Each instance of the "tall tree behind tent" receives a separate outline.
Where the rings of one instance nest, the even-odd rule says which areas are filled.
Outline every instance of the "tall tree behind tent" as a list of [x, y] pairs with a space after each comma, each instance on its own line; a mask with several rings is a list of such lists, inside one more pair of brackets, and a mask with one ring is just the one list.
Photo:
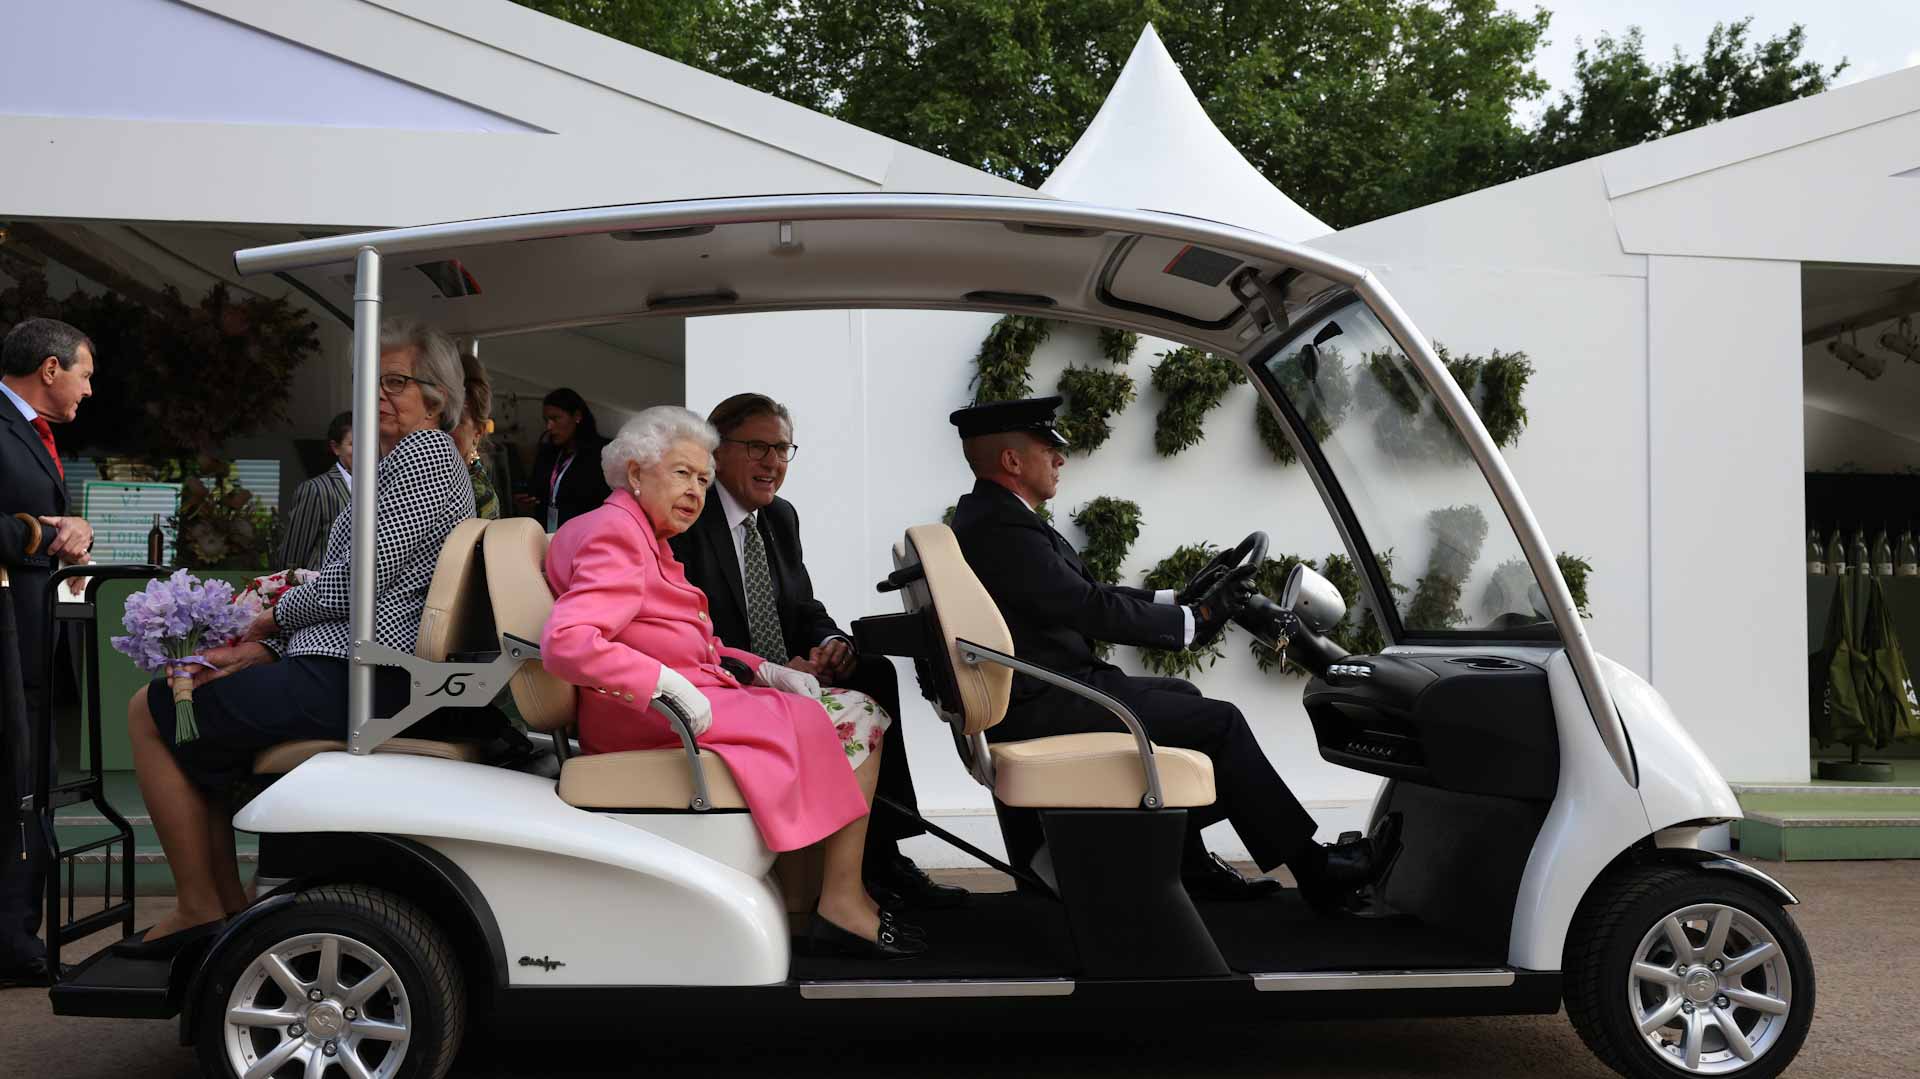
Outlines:
[[1839, 72], [1805, 60], [1801, 27], [1758, 43], [1750, 39], [1750, 19], [1715, 28], [1699, 58], [1650, 62], [1637, 30], [1598, 41], [1576, 68], [1576, 84], [1529, 126], [1520, 109], [1548, 89], [1532, 67], [1551, 15], [1503, 11], [1496, 0], [1204, 0], [1174, 5], [1158, 0], [573, 0], [517, 0], [524, 5], [976, 168], [1037, 187], [1060, 162], [1099, 110], [1146, 23], [1153, 23], [1213, 122], [1264, 176], [1336, 229], [1435, 202], [1547, 168], [1822, 91]]

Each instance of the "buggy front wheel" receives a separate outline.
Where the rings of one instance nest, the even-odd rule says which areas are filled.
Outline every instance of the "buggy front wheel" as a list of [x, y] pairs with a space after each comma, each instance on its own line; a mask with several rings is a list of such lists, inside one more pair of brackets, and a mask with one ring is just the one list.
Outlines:
[[1793, 920], [1773, 897], [1743, 881], [1684, 867], [1631, 868], [1599, 881], [1576, 914], [1566, 945], [1563, 967], [1568, 1015], [1587, 1045], [1604, 1063], [1632, 1079], [1673, 1079], [1687, 1075], [1768, 1079], [1785, 1069], [1805, 1041], [1814, 1008], [1815, 981], [1809, 951]]

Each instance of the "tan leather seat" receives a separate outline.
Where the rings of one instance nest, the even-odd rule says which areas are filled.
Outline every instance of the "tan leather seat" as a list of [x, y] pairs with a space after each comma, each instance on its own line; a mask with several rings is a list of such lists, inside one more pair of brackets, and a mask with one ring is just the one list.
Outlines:
[[[681, 747], [666, 749], [616, 752], [572, 757], [564, 763], [559, 784], [559, 797], [572, 806], [594, 810], [686, 809], [693, 794], [688, 758]], [[712, 809], [744, 809], [748, 808], [726, 765], [715, 753], [702, 749], [700, 755]]]
[[[435, 662], [444, 662], [453, 651], [490, 651], [499, 647], [481, 568], [481, 541], [490, 521], [470, 518], [457, 524], [444, 543], [429, 586], [414, 654]], [[257, 754], [252, 766], [255, 775], [283, 775], [318, 753], [347, 750], [349, 744], [342, 740], [301, 740], [275, 745]], [[391, 739], [373, 751], [474, 762], [483, 760], [482, 742], [444, 741], [401, 737]]]
[[[686, 810], [693, 796], [690, 765], [682, 746], [657, 749], [576, 756], [563, 762], [558, 792], [562, 800], [581, 808], [615, 810]], [[540, 640], [554, 604], [543, 570], [549, 536], [532, 519], [518, 518], [496, 521], [484, 537], [486, 575], [495, 621], [501, 630], [534, 641]], [[527, 726], [540, 731], [562, 731], [574, 724], [577, 688], [547, 672], [540, 663], [527, 663], [514, 675], [508, 686]], [[703, 750], [701, 757], [712, 809], [745, 809], [745, 804], [723, 760]]]
[[[1013, 656], [1013, 641], [996, 604], [966, 562], [951, 529], [942, 523], [911, 527], [896, 554], [896, 562], [921, 565], [922, 577], [901, 589], [909, 612], [932, 606], [957, 694], [958, 714], [940, 709], [968, 740], [1003, 721], [1008, 705], [1013, 671], [991, 661], [968, 665], [960, 654], [960, 640]], [[1138, 808], [1146, 789], [1145, 773], [1133, 735], [1116, 731], [1065, 735], [991, 745], [994, 796], [1008, 806], [1039, 808]], [[1215, 798], [1212, 762], [1198, 751], [1154, 746], [1153, 754], [1161, 782], [1164, 807], [1188, 807], [1212, 804]]]
[[[995, 769], [995, 796], [1008, 807], [1137, 809], [1146, 780], [1133, 736], [1124, 732], [1100, 732], [1046, 737], [993, 745], [990, 750]], [[1211, 759], [1196, 750], [1156, 746], [1154, 754], [1166, 808], [1206, 806], [1216, 799]]]
[[[254, 774], [271, 775], [285, 774], [312, 757], [325, 752], [346, 751], [349, 743], [339, 740], [302, 740], [282, 743], [257, 753], [253, 768]], [[483, 758], [482, 743], [444, 741], [395, 737], [375, 748], [373, 752], [432, 757], [478, 764]]]

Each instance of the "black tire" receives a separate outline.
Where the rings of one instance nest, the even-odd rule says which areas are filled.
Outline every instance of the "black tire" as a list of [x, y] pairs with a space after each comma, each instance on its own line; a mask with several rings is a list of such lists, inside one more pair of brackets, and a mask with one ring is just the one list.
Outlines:
[[[414, 903], [393, 893], [361, 885], [329, 885], [298, 892], [291, 903], [246, 927], [214, 960], [199, 1000], [196, 1043], [203, 1074], [233, 1078], [238, 1075], [229, 1053], [227, 1014], [230, 996], [255, 962], [268, 952], [306, 935], [324, 934], [343, 939], [339, 983], [352, 971], [363, 978], [372, 967], [350, 952], [362, 947], [386, 962], [404, 995], [408, 1038], [394, 1079], [441, 1079], [452, 1065], [462, 1039], [466, 1018], [466, 987], [456, 952], [447, 935]], [[382, 988], [364, 1003], [365, 1019], [393, 1019], [395, 1011], [379, 1012], [402, 998]], [[250, 1034], [256, 1052], [263, 1054], [291, 1039], [276, 1025]], [[367, 1041], [362, 1060], [376, 1070], [393, 1043]], [[300, 1011], [307, 1001], [264, 1005], [271, 1010]], [[348, 1074], [339, 1064], [331, 1064], [325, 1074], [330, 1078]], [[336, 1054], [349, 1044], [350, 1026], [336, 1044]], [[261, 988], [268, 999], [288, 996], [278, 989]], [[303, 979], [314, 977], [298, 965], [294, 974]]]
[[[1633, 867], [1614, 872], [1596, 882], [1572, 919], [1563, 958], [1565, 1005], [1571, 1021], [1587, 1046], [1604, 1063], [1629, 1079], [1671, 1079], [1704, 1072], [1687, 1068], [1683, 1054], [1659, 1051], [1640, 1032], [1631, 987], [1658, 984], [1629, 982], [1642, 942], [1672, 914], [1704, 904], [1717, 904], [1749, 917], [1774, 938], [1791, 981], [1785, 1016], [1765, 1019], [1770, 1025], [1755, 1059], [1740, 1065], [1735, 1057], [1726, 1058], [1732, 1070], [1718, 1072], [1746, 1079], [1772, 1079], [1789, 1065], [1805, 1041], [1815, 1006], [1815, 978], [1809, 951], [1795, 923], [1775, 897], [1755, 885], [1730, 875], [1685, 867]], [[1730, 1014], [1745, 1024], [1743, 1037], [1760, 1030], [1761, 1013], [1737, 1009]], [[1713, 1014], [1711, 1005], [1692, 1005], [1682, 985], [1669, 990], [1687, 1007]], [[1721, 1038], [1721, 1053], [1733, 1052], [1716, 1029], [1701, 1040], [1708, 1045]]]

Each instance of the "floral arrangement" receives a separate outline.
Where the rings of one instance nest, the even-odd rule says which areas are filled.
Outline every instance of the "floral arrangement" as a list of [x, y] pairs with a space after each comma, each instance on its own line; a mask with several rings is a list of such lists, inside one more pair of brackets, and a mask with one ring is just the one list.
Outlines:
[[176, 711], [175, 744], [182, 744], [198, 737], [192, 704], [193, 668], [213, 666], [200, 654], [206, 648], [226, 645], [238, 638], [264, 606], [258, 598], [237, 601], [232, 585], [219, 580], [201, 581], [182, 569], [165, 579], [151, 581], [146, 588], [127, 597], [123, 622], [129, 634], [111, 638], [110, 645], [133, 660], [139, 669], [152, 673], [164, 671], [171, 687]]

